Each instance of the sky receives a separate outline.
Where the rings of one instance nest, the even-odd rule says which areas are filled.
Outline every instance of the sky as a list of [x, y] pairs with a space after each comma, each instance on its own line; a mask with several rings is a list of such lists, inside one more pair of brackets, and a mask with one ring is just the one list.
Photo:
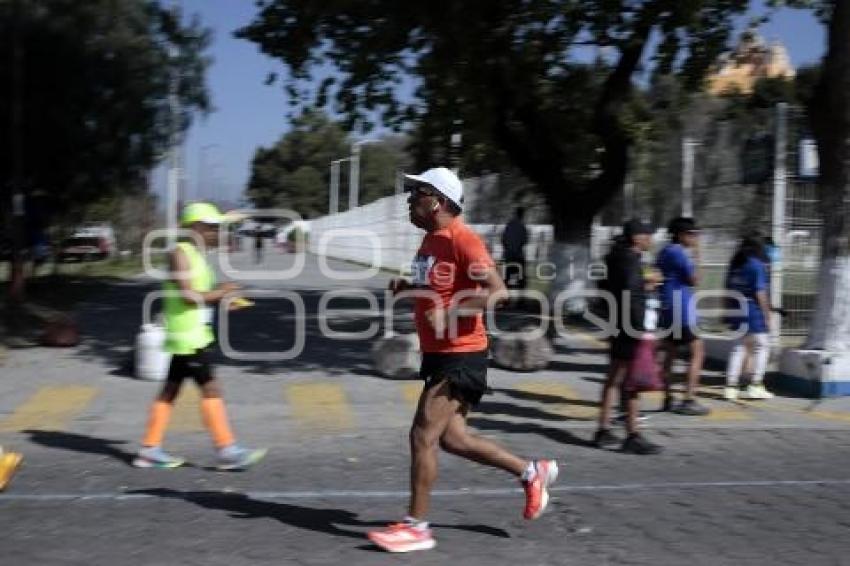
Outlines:
[[[213, 60], [208, 72], [207, 80], [214, 111], [205, 117], [197, 117], [188, 134], [184, 150], [187, 200], [204, 199], [238, 201], [249, 179], [251, 163], [256, 147], [273, 145], [287, 130], [288, 98], [278, 82], [270, 86], [263, 84], [270, 71], [285, 75], [284, 65], [260, 53], [255, 44], [234, 38], [233, 31], [249, 23], [257, 12], [254, 0], [182, 0], [185, 14], [198, 14], [204, 25], [213, 30], [213, 42], [208, 53]], [[771, 21], [759, 29], [767, 41], [777, 39], [784, 43], [795, 67], [818, 62], [825, 49], [824, 30], [811, 11], [783, 9], [776, 11]], [[166, 181], [165, 167], [158, 167], [153, 178], [154, 192], [164, 195]], [[750, 12], [755, 15], [765, 13], [764, 1], [756, 0]], [[746, 26], [748, 17], [739, 22], [742, 29]]]

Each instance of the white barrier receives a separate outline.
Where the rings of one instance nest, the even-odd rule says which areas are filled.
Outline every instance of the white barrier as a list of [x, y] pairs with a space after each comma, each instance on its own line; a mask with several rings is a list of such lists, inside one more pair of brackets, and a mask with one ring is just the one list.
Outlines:
[[[411, 262], [425, 234], [410, 223], [407, 195], [401, 194], [384, 198], [342, 213], [321, 217], [310, 221], [308, 248], [312, 253], [400, 272], [407, 273]], [[526, 248], [526, 256], [530, 262], [545, 259], [552, 240], [552, 227], [548, 225], [529, 225], [529, 242]], [[472, 228], [483, 238], [491, 254], [496, 259], [502, 259], [501, 240], [504, 224], [473, 224]]]

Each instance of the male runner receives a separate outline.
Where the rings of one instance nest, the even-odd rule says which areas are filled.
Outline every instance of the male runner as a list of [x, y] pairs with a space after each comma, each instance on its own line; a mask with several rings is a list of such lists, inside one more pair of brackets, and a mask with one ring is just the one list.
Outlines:
[[370, 540], [389, 552], [406, 552], [433, 548], [436, 543], [426, 521], [431, 490], [437, 475], [437, 448], [468, 459], [505, 470], [519, 478], [526, 493], [525, 519], [537, 519], [548, 505], [548, 486], [557, 478], [558, 468], [554, 460], [523, 460], [488, 440], [475, 436], [468, 430], [466, 421], [469, 410], [476, 405], [487, 388], [488, 344], [481, 311], [507, 299], [507, 291], [482, 241], [461, 219], [462, 183], [450, 169], [440, 167], [406, 177], [416, 183], [408, 200], [411, 223], [427, 232], [413, 264], [412, 282], [393, 280], [390, 288], [396, 294], [412, 288], [416, 297], [415, 318], [423, 355], [420, 375], [425, 381], [410, 433], [411, 459], [411, 497], [407, 516], [399, 523], [369, 533]]

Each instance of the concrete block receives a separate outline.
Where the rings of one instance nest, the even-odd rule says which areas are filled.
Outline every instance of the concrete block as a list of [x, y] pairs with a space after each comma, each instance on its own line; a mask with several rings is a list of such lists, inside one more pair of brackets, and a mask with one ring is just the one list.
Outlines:
[[394, 379], [417, 379], [421, 361], [421, 356], [419, 338], [414, 332], [407, 334], [397, 334], [376, 340], [372, 348], [372, 356], [376, 371], [382, 376]]
[[779, 373], [775, 382], [784, 388], [809, 397], [833, 397], [850, 395], [850, 352], [840, 352], [819, 350], [785, 349], [781, 355]]
[[514, 332], [497, 333], [491, 336], [490, 348], [493, 361], [499, 366], [510, 370], [530, 372], [545, 369], [548, 365], [553, 355], [553, 350], [549, 340], [546, 336], [536, 337], [532, 334], [536, 327], [532, 326], [526, 329], [521, 328]]

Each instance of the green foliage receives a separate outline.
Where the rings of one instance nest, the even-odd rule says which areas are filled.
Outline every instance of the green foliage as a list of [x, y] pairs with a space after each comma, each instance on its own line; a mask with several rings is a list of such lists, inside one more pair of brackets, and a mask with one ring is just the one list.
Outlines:
[[[176, 125], [181, 132], [188, 127], [192, 113], [210, 107], [203, 79], [208, 62], [203, 54], [211, 35], [196, 20], [184, 26], [156, 0], [6, 0], [0, 4], [0, 35], [3, 39], [4, 64], [0, 66], [0, 109], [0, 132], [0, 186], [9, 187], [15, 174], [14, 149], [20, 149], [20, 181], [28, 187], [48, 192], [51, 203], [59, 210], [93, 200], [126, 187], [143, 185], [144, 177], [169, 144], [172, 122], [168, 99], [171, 76], [178, 76], [178, 96], [183, 108]], [[20, 136], [12, 136], [11, 112], [16, 83], [20, 88], [21, 112]], [[16, 82], [11, 57], [17, 43], [20, 55], [20, 78]], [[169, 57], [169, 47], [179, 47], [179, 57]]]
[[293, 243], [297, 242], [302, 243], [306, 243], [309, 236], [309, 234], [300, 229], [296, 227], [287, 234], [287, 240], [289, 243]]
[[[308, 109], [293, 121], [292, 128], [273, 147], [257, 149], [253, 162], [252, 172], [247, 191], [248, 197], [257, 208], [284, 208], [294, 210], [303, 216], [312, 217], [328, 213], [330, 161], [349, 156], [351, 143], [341, 125], [331, 121], [323, 113]], [[360, 204], [394, 193], [395, 169], [403, 167], [405, 162], [400, 147], [402, 142], [391, 139], [379, 144], [361, 145]], [[343, 161], [340, 165], [340, 209], [344, 210], [347, 205], [349, 163]]]
[[[327, 71], [321, 64], [332, 62], [341, 73], [341, 81], [317, 93], [322, 100], [332, 91], [336, 109], [346, 117], [346, 127], [371, 128], [375, 118], [394, 128], [414, 127], [414, 155], [419, 166], [448, 161], [450, 136], [457, 131], [463, 134], [464, 167], [479, 170], [514, 165], [542, 191], [552, 210], [557, 235], [586, 230], [594, 213], [621, 187], [627, 168], [627, 156], [636, 124], [623, 125], [634, 76], [649, 57], [663, 73], [679, 72], [690, 87], [698, 87], [706, 70], [724, 48], [735, 17], [747, 8], [747, 0], [475, 0], [444, 2], [260, 0], [258, 17], [236, 35], [256, 43], [265, 54], [283, 61], [291, 71], [288, 92], [308, 104], [309, 80]], [[414, 100], [401, 99], [397, 87], [404, 74], [419, 81]], [[605, 49], [594, 63], [586, 63], [588, 49]], [[651, 34], [658, 33], [657, 51], [648, 54]]]

